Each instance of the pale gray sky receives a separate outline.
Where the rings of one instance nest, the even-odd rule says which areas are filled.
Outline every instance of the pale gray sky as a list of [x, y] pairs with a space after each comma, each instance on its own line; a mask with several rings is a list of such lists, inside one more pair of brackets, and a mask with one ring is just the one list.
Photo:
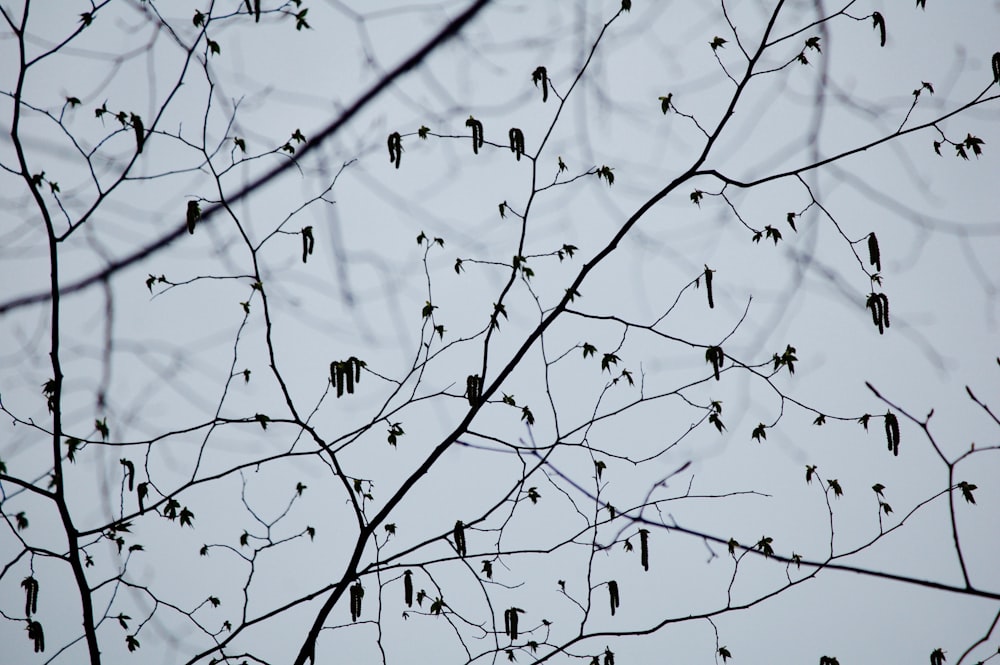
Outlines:
[[[516, 651], [518, 663], [545, 655], [580, 631], [642, 631], [675, 619], [652, 636], [597, 636], [567, 648], [574, 657], [614, 651], [618, 662], [715, 663], [724, 644], [737, 662], [924, 662], [940, 646], [951, 664], [990, 627], [998, 603], [830, 569], [749, 609], [701, 621], [682, 618], [758, 599], [807, 572], [747, 554], [735, 568], [725, 546], [650, 525], [650, 572], [620, 543], [591, 557], [595, 459], [604, 462], [600, 501], [644, 519], [750, 544], [768, 535], [778, 556], [824, 557], [853, 551], [879, 534], [878, 482], [893, 512], [880, 517], [888, 536], [837, 563], [961, 586], [947, 502], [948, 473], [921, 430], [901, 416], [900, 456], [886, 451], [881, 403], [864, 382], [919, 418], [934, 408], [934, 440], [951, 460], [970, 447], [999, 446], [997, 424], [967, 398], [965, 387], [1000, 409], [997, 335], [1000, 239], [995, 190], [1000, 134], [995, 83], [990, 102], [936, 125], [949, 141], [983, 138], [983, 155], [963, 162], [932, 127], [810, 171], [743, 190], [707, 175], [688, 181], [649, 211], [579, 289], [582, 295], [530, 351], [461, 438], [389, 517], [360, 565], [399, 556], [379, 577], [368, 573], [361, 622], [321, 633], [316, 662], [504, 661], [503, 609], [521, 607], [521, 639], [541, 642], [538, 652]], [[82, 531], [137, 510], [135, 492], [122, 491], [122, 458], [160, 495], [243, 463], [244, 471], [186, 489], [177, 500], [195, 513], [193, 530], [148, 513], [134, 520], [126, 579], [187, 612], [216, 596], [192, 615], [212, 634], [339, 580], [358, 528], [346, 491], [310, 437], [279, 421], [262, 430], [254, 415], [286, 420], [290, 413], [269, 366], [262, 301], [251, 285], [253, 244], [268, 300], [274, 358], [296, 410], [335, 449], [345, 473], [372, 494], [369, 518], [466, 414], [465, 379], [483, 366], [483, 335], [521, 240], [520, 216], [531, 201], [521, 252], [535, 276], [514, 282], [488, 352], [487, 385], [573, 280], [645, 201], [688, 169], [724, 111], [759, 37], [775, 2], [726, 2], [731, 29], [718, 2], [638, 1], [609, 28], [532, 169], [540, 142], [616, 1], [498, 2], [290, 171], [163, 251], [63, 301], [64, 429], [79, 438], [100, 439], [91, 423], [106, 416], [114, 446], [87, 445], [66, 477]], [[88, 217], [62, 246], [61, 281], [67, 285], [180, 226], [188, 200], [217, 201], [286, 159], [297, 129], [307, 140], [468, 2], [304, 2], [253, 21], [237, 0], [213, 3], [110, 2], [71, 46], [28, 70], [21, 132], [31, 173], [45, 171], [45, 196], [59, 230]], [[791, 35], [766, 54], [740, 102], [703, 167], [744, 183], [799, 168], [950, 113], [987, 89], [1000, 21], [997, 2], [827, 2], [785, 2], [773, 35]], [[21, 553], [19, 539], [61, 553], [67, 545], [51, 507], [4, 481], [4, 516], [28, 513], [30, 529], [3, 528], [0, 638], [15, 662], [83, 662], [76, 600], [66, 566]], [[12, 475], [32, 481], [47, 475], [49, 417], [39, 388], [50, 376], [47, 310], [33, 305], [0, 314], [0, 392], [5, 410], [0, 455]], [[17, 169], [10, 133], [15, 66], [2, 73], [0, 303], [47, 288], [48, 258], [43, 227]], [[104, 662], [187, 662], [212, 640], [165, 605], [139, 630], [140, 651], [129, 655], [124, 638], [153, 612], [148, 595], [109, 583], [95, 593]], [[955, 516], [972, 585], [1000, 594], [996, 564], [999, 454], [993, 450], [958, 464], [954, 480], [977, 484], [975, 506], [955, 495]], [[291, 663], [326, 592], [319, 599], [244, 631], [225, 652]], [[33, 3], [27, 43], [36, 54], [70, 35], [89, 5]], [[880, 337], [863, 305], [871, 288], [866, 235], [878, 235], [892, 326]], [[46, 660], [30, 652], [19, 585], [32, 566], [41, 586], [37, 616], [46, 631]], [[502, 499], [537, 458], [508, 445], [530, 441], [520, 408], [529, 406], [536, 446], [563, 445], [523, 483], [518, 504]], [[328, 394], [329, 362], [353, 356], [368, 362], [355, 395]], [[429, 617], [427, 600], [403, 621], [402, 569], [432, 598], [442, 595], [455, 614]], [[107, 191], [135, 153], [134, 134], [111, 116], [121, 110], [157, 125], [126, 179]], [[438, 536], [496, 506], [468, 536], [467, 567]], [[92, 586], [124, 566], [113, 544], [93, 544]], [[207, 34], [221, 49], [207, 60], [204, 36], [185, 67], [183, 47], [195, 43], [194, 10], [212, 15]], [[725, 363], [720, 382], [712, 380], [703, 345], [718, 344], [757, 373]], [[622, 518], [598, 528], [597, 543], [625, 539], [638, 550], [637, 524]], [[771, 356], [796, 348], [796, 372], [767, 379]], [[470, 114], [483, 123], [486, 144], [474, 156], [465, 122]], [[0, 59], [16, 64], [16, 42], [6, 23], [0, 33]], [[404, 149], [398, 171], [387, 157], [386, 136], [399, 131]], [[507, 146], [511, 126], [524, 131], [526, 156], [517, 161]], [[545, 550], [579, 533], [577, 546], [493, 558], [498, 549]], [[547, 103], [530, 75], [541, 64], [553, 83]], [[693, 279], [712, 267], [715, 309]], [[303, 265], [301, 228], [312, 226], [316, 250]], [[606, 581], [621, 585], [621, 608], [610, 617]], [[723, 433], [706, 420], [711, 401], [721, 400]], [[799, 28], [845, 5], [850, 8], [824, 27]], [[352, 623], [345, 598], [326, 625]], [[966, 662], [996, 654], [995, 633]], [[285, 543], [258, 551], [250, 583], [248, 559], [269, 537]], [[825, 496], [820, 485], [835, 478], [845, 496]], [[296, 31], [294, 13], [308, 8], [309, 30]], [[886, 47], [868, 16], [885, 15]], [[781, 242], [751, 236], [769, 226], [781, 232]], [[393, 422], [404, 430], [395, 448], [385, 441]], [[613, 167], [614, 185], [585, 172]], [[481, 561], [493, 559], [493, 581], [482, 582]], [[817, 465], [820, 480], [805, 484], [805, 465]], [[21, 3], [2, 2], [7, 16], [20, 17]], [[303, 455], [254, 465], [289, 449]], [[567, 243], [578, 249], [561, 261], [553, 253]], [[767, 425], [765, 441], [750, 439], [759, 422]], [[605, 317], [655, 326], [656, 334]], [[853, 418], [874, 413], [867, 433]], [[155, 31], [153, 9], [170, 26]], [[602, 373], [605, 352], [619, 359]]]

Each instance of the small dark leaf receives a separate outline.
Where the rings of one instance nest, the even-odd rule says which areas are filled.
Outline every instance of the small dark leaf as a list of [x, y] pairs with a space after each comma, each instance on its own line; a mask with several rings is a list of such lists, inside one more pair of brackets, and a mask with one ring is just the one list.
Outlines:
[[525, 422], [530, 426], [534, 424], [535, 420], [534, 416], [528, 406], [522, 406], [522, 415], [521, 420]]
[[98, 420], [95, 419], [95, 428], [101, 435], [103, 440], [107, 442], [109, 435], [109, 428], [107, 424], [107, 418], [105, 417], [104, 419]]
[[960, 481], [958, 485], [966, 502], [972, 504], [976, 504], [973, 492], [978, 487], [965, 481]]
[[667, 114], [670, 109], [672, 102], [672, 93], [669, 93], [665, 96], [660, 96], [659, 99], [661, 103], [661, 110], [663, 114]]
[[720, 433], [724, 431], [726, 427], [722, 421], [718, 414], [714, 412], [710, 414], [708, 419], [710, 423], [714, 425], [719, 432]]
[[[303, 29], [303, 28], [310, 29], [311, 27], [305, 18], [308, 12], [308, 8], [306, 8], [301, 10], [295, 14], [296, 22], [296, 30], [299, 31]], [[256, 0], [258, 3], [259, 5], [259, 0]]]
[[817, 465], [806, 465], [806, 475], [805, 477], [807, 484], [810, 484], [814, 475], [815, 475], [817, 469]]
[[967, 136], [963, 143], [965, 147], [971, 149], [977, 158], [982, 155], [982, 150], [981, 146], [985, 144], [983, 140], [968, 133]]

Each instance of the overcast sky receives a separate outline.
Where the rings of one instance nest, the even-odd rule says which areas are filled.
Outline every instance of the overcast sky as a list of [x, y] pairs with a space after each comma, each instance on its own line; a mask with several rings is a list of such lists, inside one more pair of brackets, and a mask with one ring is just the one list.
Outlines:
[[[588, 657], [610, 646], [619, 662], [714, 663], [723, 644], [738, 662], [924, 662], [935, 647], [952, 662], [988, 631], [998, 603], [834, 570], [746, 610], [683, 622], [682, 617], [752, 601], [807, 572], [751, 555], [735, 571], [725, 546], [654, 525], [678, 526], [747, 545], [771, 536], [776, 554], [820, 561], [865, 545], [907, 517], [900, 529], [838, 563], [962, 587], [946, 496], [948, 473], [926, 435], [901, 415], [900, 455], [887, 452], [881, 417], [888, 408], [864, 384], [921, 419], [932, 409], [934, 441], [950, 460], [975, 445], [999, 446], [997, 426], [964, 390], [1000, 409], [1000, 219], [997, 214], [998, 100], [802, 174], [748, 189], [696, 177], [653, 206], [579, 288], [581, 296], [537, 341], [465, 433], [386, 520], [397, 527], [391, 538], [381, 527], [361, 566], [418, 548], [363, 581], [366, 589], [361, 622], [322, 633], [317, 662], [494, 662], [504, 608], [523, 608], [521, 640], [565, 644], [578, 631], [639, 631], [678, 618], [651, 636], [587, 639], [567, 651]], [[520, 253], [534, 273], [515, 281], [489, 342], [486, 382], [489, 385], [581, 270], [648, 199], [691, 167], [728, 105], [775, 3], [635, 0], [604, 35], [565, 105], [559, 107], [619, 2], [497, 2], [289, 171], [106, 283], [65, 296], [61, 310], [64, 432], [97, 442], [94, 420], [106, 417], [113, 446], [87, 445], [66, 476], [81, 531], [136, 511], [136, 495], [124, 488], [122, 458], [159, 498], [189, 481], [247, 464], [243, 472], [188, 488], [177, 498], [195, 514], [193, 529], [144, 514], [126, 539], [146, 549], [128, 559], [126, 579], [191, 612], [209, 594], [222, 600], [192, 612], [207, 632], [238, 623], [338, 580], [358, 526], [342, 482], [289, 418], [289, 409], [270, 365], [261, 296], [251, 288], [257, 263], [267, 296], [276, 365], [300, 415], [370, 494], [369, 519], [468, 411], [465, 384], [484, 364], [483, 332]], [[238, 1], [215, 2], [206, 34], [220, 47], [208, 56], [204, 35], [186, 65], [184, 47], [196, 42], [195, 12], [206, 4], [114, 1], [63, 51], [35, 64], [26, 79], [20, 135], [31, 173], [45, 172], [43, 189], [59, 233], [86, 219], [61, 246], [60, 281], [66, 286], [182, 226], [189, 200], [205, 210], [297, 152], [364, 91], [469, 4], [307, 1], [299, 8], [266, 2], [257, 25]], [[766, 54], [703, 166], [737, 182], [751, 182], [838, 155], [954, 111], [986, 91], [998, 45], [1000, 2], [857, 2], [824, 26], [807, 26], [844, 5], [827, 2], [785, 2]], [[83, 662], [79, 617], [67, 566], [22, 553], [21, 536], [28, 544], [65, 551], [65, 537], [51, 506], [4, 481], [0, 640], [15, 662], [43, 662], [25, 636], [21, 580], [34, 570], [50, 662]], [[40, 387], [49, 378], [49, 310], [29, 305], [0, 314], [0, 455], [11, 474], [44, 487], [51, 422]], [[0, 139], [0, 304], [48, 289], [49, 259], [43, 222], [23, 182], [10, 136], [16, 65], [1, 73], [3, 139]], [[125, 642], [154, 607], [146, 594], [110, 583], [96, 593], [104, 662], [184, 662], [211, 643], [204, 633], [163, 605], [138, 634], [138, 654], [128, 654]], [[996, 451], [971, 456], [955, 468], [955, 480], [976, 484], [975, 506], [955, 496], [955, 515], [971, 584], [1000, 593], [996, 561], [999, 462]], [[315, 615], [320, 599], [246, 631], [227, 652], [290, 663]], [[590, 558], [595, 491], [621, 512], [650, 521], [650, 571], [620, 541]], [[32, 3], [26, 44], [37, 55], [72, 34], [89, 5]], [[892, 325], [883, 336], [865, 308], [871, 266], [866, 236], [877, 234]], [[719, 382], [705, 361], [705, 346], [721, 344], [730, 358], [757, 365], [793, 346], [796, 373], [753, 372], [727, 361]], [[402, 570], [413, 568], [416, 589], [443, 596], [456, 615], [427, 616], [427, 602], [403, 620]], [[357, 392], [339, 399], [329, 392], [329, 362], [365, 360]], [[111, 542], [93, 543], [93, 586], [125, 565]], [[489, 516], [468, 533], [468, 568], [442, 538], [457, 521]], [[638, 527], [621, 517], [596, 531], [601, 546], [626, 538], [638, 551]], [[112, 116], [136, 114], [154, 131], [137, 157], [133, 132]], [[581, 532], [579, 543], [551, 554], [490, 555], [501, 549], [545, 550]], [[948, 142], [981, 137], [983, 154], [963, 161]], [[0, 32], [0, 59], [17, 63], [17, 43], [6, 23]], [[517, 504], [501, 500], [554, 443], [549, 462], [524, 479]], [[466, 119], [482, 121], [485, 144], [474, 155]], [[607, 579], [621, 584], [621, 610], [607, 613]], [[352, 623], [345, 598], [327, 621], [330, 627]], [[399, 168], [388, 157], [385, 137], [400, 132]], [[312, 226], [316, 248], [303, 264], [302, 227]], [[523, 132], [525, 156], [508, 149], [510, 128]], [[721, 432], [706, 419], [713, 400], [722, 402]], [[532, 72], [545, 65], [552, 90], [532, 84]], [[482, 560], [494, 560], [494, 580], [479, 582]], [[997, 634], [967, 662], [995, 654]], [[30, 529], [17, 532], [12, 515], [25, 511]], [[404, 431], [394, 447], [385, 440], [394, 422]], [[835, 479], [845, 492], [837, 499], [821, 489]], [[876, 482], [893, 512], [880, 516]], [[882, 12], [885, 46], [869, 17]], [[586, 172], [611, 167], [614, 184]], [[702, 275], [713, 269], [713, 308]], [[302, 454], [254, 466], [286, 450]]]

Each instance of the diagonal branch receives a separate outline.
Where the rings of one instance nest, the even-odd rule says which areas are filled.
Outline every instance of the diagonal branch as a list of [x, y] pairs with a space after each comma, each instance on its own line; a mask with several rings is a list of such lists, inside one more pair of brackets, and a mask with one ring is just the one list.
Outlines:
[[[467, 9], [453, 19], [421, 47], [390, 71], [360, 96], [298, 152], [300, 157], [313, 151], [334, 135], [405, 73], [422, 63], [432, 52], [452, 38], [483, 9], [489, 4], [490, 0], [475, 0]], [[75, 282], [60, 287], [60, 294], [65, 295], [84, 290], [96, 284], [105, 282], [118, 272], [166, 248], [187, 234], [186, 224], [179, 224], [175, 229], [146, 245], [116, 260], [109, 262], [105, 268]], [[251, 195], [295, 166], [295, 162], [287, 161], [273, 168], [249, 183], [228, 198], [228, 204], [232, 205]], [[50, 290], [16, 298], [0, 304], [0, 314], [31, 305], [46, 302], [52, 298]], [[198, 224], [208, 223], [223, 209], [222, 205], [217, 204], [203, 210]]]

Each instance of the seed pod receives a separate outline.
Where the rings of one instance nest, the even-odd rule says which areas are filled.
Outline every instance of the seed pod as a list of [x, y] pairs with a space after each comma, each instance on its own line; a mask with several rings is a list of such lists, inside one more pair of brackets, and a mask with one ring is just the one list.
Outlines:
[[880, 46], [884, 48], [886, 41], [886, 30], [884, 18], [881, 13], [875, 11], [872, 16], [873, 24], [873, 28], [880, 30]]
[[889, 308], [887, 296], [883, 293], [877, 293], [871, 292], [866, 300], [866, 307], [871, 310], [874, 325], [878, 327], [880, 334], [884, 334], [884, 329], [890, 327]]
[[518, 162], [525, 150], [523, 133], [521, 129], [514, 127], [509, 130], [510, 150], [515, 153]]
[[462, 521], [458, 519], [453, 530], [453, 537], [455, 541], [455, 546], [458, 553], [462, 557], [466, 556], [466, 543], [464, 529], [464, 525]]
[[130, 117], [135, 135], [137, 150], [137, 154], [142, 153], [145, 137], [145, 132], [143, 122], [138, 114], [132, 113]]
[[27, 628], [28, 636], [34, 643], [34, 652], [37, 653], [44, 652], [44, 635], [42, 625], [37, 621], [29, 621]]
[[618, 607], [620, 606], [620, 599], [618, 585], [614, 579], [608, 582], [610, 606], [611, 615], [614, 616]]
[[478, 375], [469, 375], [467, 378], [467, 385], [466, 396], [470, 406], [475, 406], [482, 394], [482, 378]]
[[893, 452], [894, 456], [898, 456], [900, 437], [900, 431], [897, 417], [889, 410], [885, 416], [884, 424], [887, 439], [888, 449]]
[[704, 274], [709, 307], [714, 309], [714, 303], [712, 285], [713, 272], [706, 264]]
[[479, 148], [483, 146], [484, 142], [483, 131], [483, 126], [481, 122], [470, 115], [465, 124], [472, 129], [472, 142], [474, 154], [478, 154]]
[[25, 615], [29, 617], [37, 612], [37, 602], [39, 586], [37, 580], [32, 576], [28, 576], [22, 581], [21, 586], [25, 591]]
[[406, 570], [404, 573], [404, 601], [408, 607], [412, 607], [413, 601], [413, 594], [412, 571]]
[[879, 295], [880, 304], [882, 312], [882, 318], [885, 328], [890, 327], [889, 310], [889, 306], [887, 296], [883, 293]]
[[397, 170], [400, 166], [401, 154], [403, 150], [401, 143], [401, 135], [397, 132], [393, 132], [388, 137], [387, 143], [389, 152], [390, 162], [394, 163]]
[[186, 217], [187, 227], [189, 234], [193, 234], [194, 232], [196, 222], [200, 219], [201, 215], [200, 207], [197, 201], [192, 200], [187, 203]]
[[543, 95], [542, 99], [543, 103], [547, 101], [548, 93], [548, 82], [547, 71], [544, 66], [539, 66], [532, 72], [532, 80], [536, 87], [541, 81]]
[[712, 364], [715, 379], [720, 381], [720, 368], [722, 367], [724, 360], [724, 353], [721, 347], [717, 346], [709, 346], [705, 354], [706, 361]]
[[331, 383], [337, 391], [337, 398], [341, 397], [345, 391], [349, 394], [353, 394], [355, 383], [359, 382], [361, 374], [361, 368], [367, 365], [365, 362], [353, 356], [344, 361], [333, 361], [330, 365], [330, 377]]
[[880, 252], [878, 242], [874, 232], [871, 232], [868, 237], [868, 247], [870, 264], [876, 266], [876, 272], [881, 272]]
[[649, 570], [649, 560], [648, 541], [649, 531], [646, 529], [639, 529], [640, 541], [640, 552], [641, 564], [646, 572]]
[[357, 620], [361, 616], [362, 602], [364, 591], [362, 586], [359, 581], [350, 587], [350, 607], [352, 622]]
[[314, 237], [312, 232], [313, 226], [306, 226], [301, 230], [302, 236], [303, 249], [302, 256], [302, 262], [307, 263], [307, 255], [312, 255], [314, 248]]
[[504, 611], [505, 633], [509, 636], [512, 641], [516, 640], [518, 636], [518, 616], [523, 610], [516, 607], [512, 607]]
[[873, 324], [878, 327], [880, 325], [881, 317], [878, 308], [878, 304], [876, 294], [873, 292], [869, 294], [866, 300], [866, 308], [870, 309], [872, 316]]

